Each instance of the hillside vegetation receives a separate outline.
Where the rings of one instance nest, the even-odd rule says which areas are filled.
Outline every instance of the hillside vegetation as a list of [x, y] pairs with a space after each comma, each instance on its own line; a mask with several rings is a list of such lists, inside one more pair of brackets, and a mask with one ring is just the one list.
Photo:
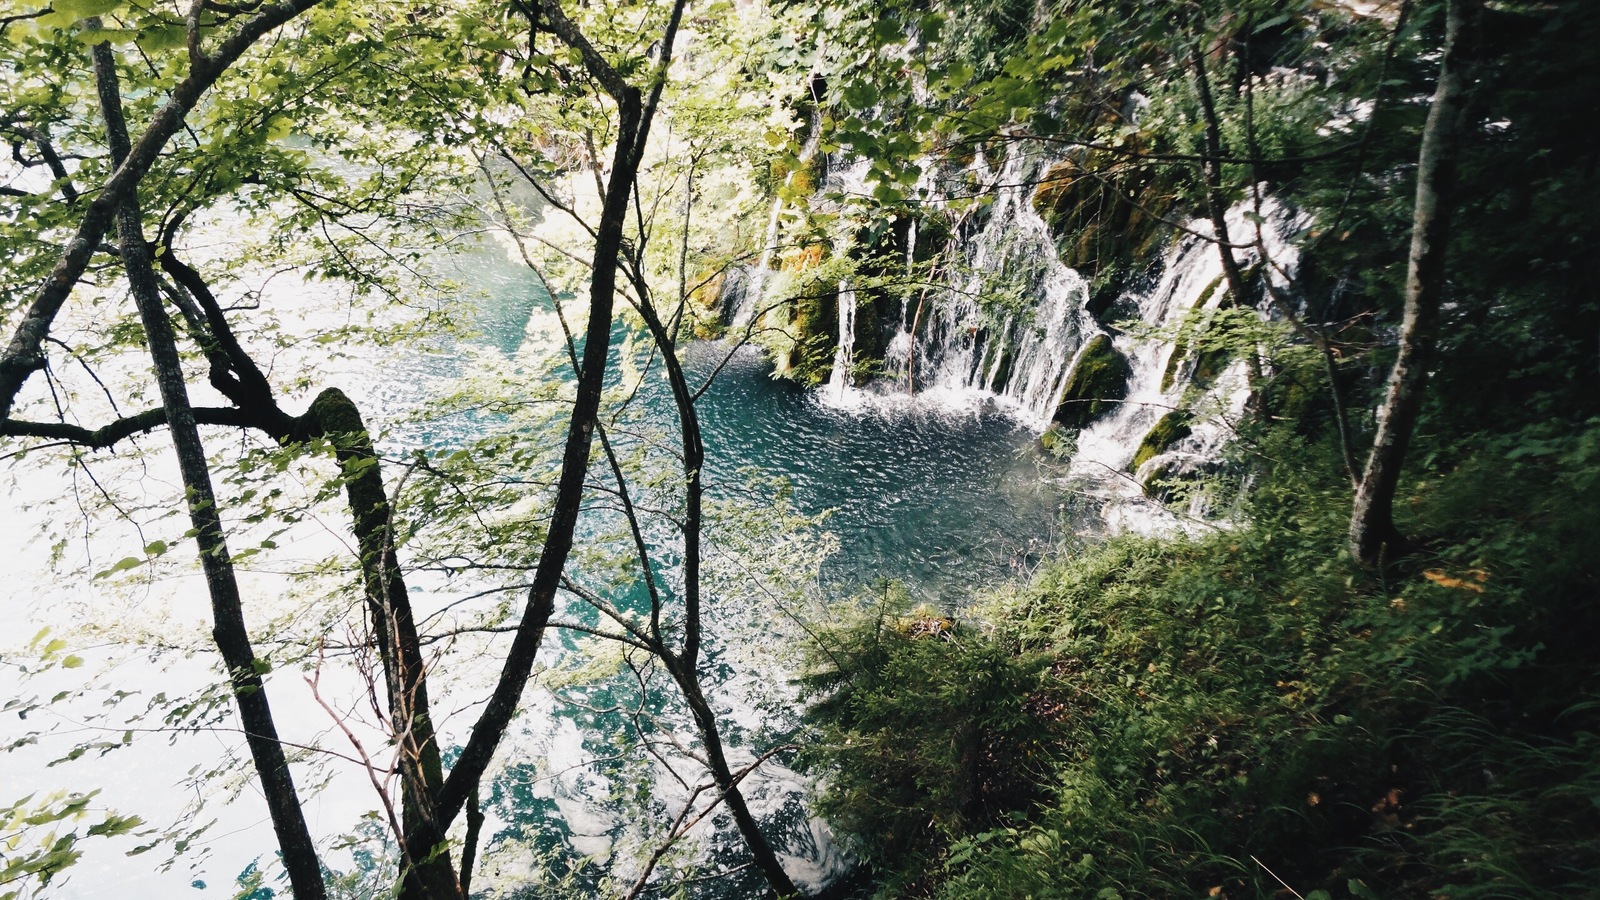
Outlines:
[[[1312, 216], [1291, 297], [1272, 297], [1245, 271], [1244, 292], [1291, 336], [1258, 358], [1250, 416], [1240, 425], [1227, 468], [1203, 489], [1237, 496], [1240, 517], [1190, 537], [1119, 537], [1066, 548], [1019, 584], [992, 587], [954, 618], [908, 605], [889, 584], [863, 599], [861, 619], [836, 629], [808, 673], [824, 812], [853, 837], [879, 897], [1570, 897], [1591, 893], [1600, 875], [1600, 661], [1600, 432], [1593, 216], [1597, 145], [1562, 122], [1595, 111], [1600, 86], [1578, 43], [1597, 34], [1597, 13], [1579, 3], [1401, 4], [1366, 20], [1338, 4], [1298, 5], [1284, 14], [1237, 2], [1114, 16], [1085, 3], [1003, 35], [1004, 9], [932, 49], [992, 40], [1060, 77], [1023, 80], [1017, 57], [1003, 52], [956, 63], [966, 99], [1001, 101], [1016, 129], [1054, 135], [1082, 165], [1102, 165], [1111, 145], [1127, 150], [1107, 173], [1163, 181], [1193, 214], [1265, 189]], [[1365, 494], [1404, 365], [1419, 277], [1413, 229], [1421, 229], [1433, 127], [1442, 48], [1467, 71], [1462, 127], [1435, 146], [1454, 158], [1438, 290], [1443, 297], [1382, 551], [1366, 557], [1351, 521], [1357, 487]], [[1365, 96], [1369, 125], [1340, 150], [1310, 112]], [[975, 112], [932, 129], [955, 143], [978, 140]], [[1070, 48], [1051, 21], [1100, 30]], [[1140, 92], [1141, 115], [1125, 122], [1128, 92]], [[862, 119], [855, 139], [870, 144], [874, 125]]]

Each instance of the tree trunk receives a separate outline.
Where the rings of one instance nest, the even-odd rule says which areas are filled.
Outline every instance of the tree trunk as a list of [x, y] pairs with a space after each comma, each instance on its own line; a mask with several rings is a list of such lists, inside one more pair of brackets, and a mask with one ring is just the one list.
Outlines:
[[448, 824], [437, 817], [437, 800], [443, 784], [441, 759], [430, 711], [425, 664], [407, 588], [394, 543], [392, 514], [378, 457], [358, 407], [340, 390], [331, 388], [319, 393], [304, 416], [290, 418], [278, 405], [269, 382], [236, 339], [219, 303], [200, 274], [179, 260], [170, 246], [161, 255], [162, 268], [191, 296], [203, 320], [200, 341], [211, 362], [210, 382], [240, 409], [250, 411], [254, 426], [284, 445], [328, 439], [342, 469], [369, 616], [383, 669], [389, 711], [400, 753], [405, 870], [402, 874], [402, 896], [408, 899], [460, 897], [462, 891], [451, 866], [445, 839]]
[[1220, 128], [1203, 57], [1198, 42], [1190, 48], [1193, 79], [1203, 115], [1206, 152], [1201, 164], [1205, 198], [1209, 218], [1213, 225], [1215, 239], [1229, 292], [1235, 305], [1245, 305], [1248, 301], [1244, 276], [1233, 252], [1234, 247], [1226, 221], [1227, 206], [1222, 193], [1222, 148]]
[[317, 434], [330, 440], [344, 473], [348, 506], [352, 515], [366, 598], [387, 686], [391, 723], [399, 747], [405, 863], [401, 900], [442, 900], [462, 896], [462, 887], [452, 867], [446, 839], [447, 824], [439, 820], [436, 807], [443, 780], [441, 760], [431, 715], [425, 664], [409, 598], [394, 544], [392, 514], [376, 452], [358, 408], [342, 391], [331, 387], [317, 396], [306, 416]]
[[1377, 417], [1377, 433], [1355, 498], [1349, 533], [1349, 552], [1363, 566], [1374, 567], [1405, 552], [1405, 542], [1392, 520], [1393, 503], [1406, 453], [1424, 399], [1427, 377], [1437, 339], [1439, 313], [1445, 286], [1445, 259], [1454, 208], [1457, 152], [1470, 120], [1468, 114], [1472, 90], [1471, 47], [1476, 35], [1481, 0], [1448, 0], [1445, 44], [1440, 74], [1423, 134], [1419, 157], [1412, 238], [1410, 246], [1404, 310], [1398, 352]]
[[[747, 806], [727, 761], [716, 717], [704, 695], [697, 668], [702, 644], [702, 596], [699, 564], [702, 549], [704, 444], [693, 393], [676, 352], [676, 343], [650, 302], [650, 291], [639, 260], [634, 260], [630, 272], [640, 299], [638, 308], [661, 354], [679, 418], [685, 480], [685, 513], [683, 519], [684, 638], [682, 654], [674, 654], [664, 646], [658, 616], [652, 615], [652, 635], [657, 643], [657, 652], [672, 675], [692, 713], [706, 754], [706, 762], [728, 809], [755, 862], [779, 897], [800, 895]], [[641, 566], [649, 567], [649, 560], [641, 557]]]
[[747, 805], [727, 761], [714, 713], [700, 688], [697, 672], [691, 663], [682, 657], [664, 659], [673, 675], [694, 717], [706, 755], [707, 765], [729, 811], [755, 862], [779, 898], [799, 897], [801, 893], [785, 871]]
[[[261, 783], [284, 862], [295, 896], [301, 900], [321, 900], [326, 894], [321, 868], [276, 729], [261, 674], [264, 668], [253, 653], [242, 610], [242, 602], [221, 523], [205, 454], [189, 399], [172, 328], [161, 301], [149, 246], [144, 237], [136, 187], [129, 187], [115, 213], [121, 251], [132, 294], [146, 332], [148, 346], [179, 465], [213, 611], [213, 638], [225, 662], [253, 761]], [[130, 152], [111, 46], [102, 42], [92, 50], [98, 92], [113, 157], [120, 164]]]

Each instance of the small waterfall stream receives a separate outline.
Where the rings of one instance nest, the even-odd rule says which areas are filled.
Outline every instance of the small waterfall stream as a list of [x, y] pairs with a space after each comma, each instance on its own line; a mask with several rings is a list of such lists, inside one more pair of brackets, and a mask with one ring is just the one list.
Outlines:
[[[927, 386], [947, 393], [982, 392], [994, 395], [1014, 415], [1039, 431], [1048, 425], [1061, 398], [1075, 353], [1096, 327], [1085, 310], [1089, 287], [1080, 274], [1062, 264], [1048, 226], [1029, 202], [1038, 160], [1016, 151], [991, 175], [981, 155], [975, 165], [997, 196], [978, 230], [965, 236], [961, 275], [924, 335], [912, 335], [921, 370], [928, 373]], [[1005, 311], [998, 322], [978, 299], [998, 298]]]
[[[1192, 354], [1185, 358], [1180, 344], [1164, 337], [1178, 333], [1185, 318], [1197, 309], [1215, 311], [1227, 294], [1220, 254], [1208, 238], [1213, 227], [1208, 220], [1193, 220], [1185, 226], [1190, 232], [1166, 251], [1161, 277], [1151, 289], [1133, 294], [1141, 322], [1161, 337], [1114, 334], [1113, 345], [1128, 358], [1131, 372], [1127, 396], [1115, 411], [1080, 432], [1072, 467], [1083, 475], [1127, 469], [1142, 439], [1163, 415], [1185, 406], [1195, 411], [1190, 435], [1162, 454], [1210, 458], [1227, 439], [1248, 398], [1247, 364], [1236, 359], [1196, 396], [1190, 377], [1196, 365]], [[1284, 272], [1293, 272], [1299, 256], [1289, 239], [1301, 223], [1300, 217], [1268, 197], [1261, 204], [1261, 237], [1272, 263], [1263, 269], [1279, 288], [1288, 285]], [[1239, 204], [1227, 214], [1231, 234], [1254, 235], [1256, 211], [1253, 202]], [[1260, 253], [1253, 248], [1234, 251], [1242, 269], [1259, 265]], [[1161, 457], [1145, 462], [1148, 467], [1161, 461]]]
[[824, 390], [839, 403], [843, 404], [851, 388], [854, 360], [855, 326], [857, 311], [856, 291], [850, 289], [846, 282], [840, 282], [838, 290], [838, 340], [830, 378]]

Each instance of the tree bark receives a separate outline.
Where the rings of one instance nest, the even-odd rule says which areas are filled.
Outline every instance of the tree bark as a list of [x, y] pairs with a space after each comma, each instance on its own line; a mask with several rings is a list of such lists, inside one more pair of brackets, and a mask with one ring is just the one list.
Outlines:
[[462, 896], [462, 886], [452, 867], [446, 836], [448, 825], [437, 816], [437, 799], [444, 781], [438, 744], [431, 716], [425, 660], [394, 541], [392, 514], [378, 457], [358, 408], [342, 391], [330, 387], [317, 396], [303, 421], [333, 445], [344, 475], [348, 507], [352, 515], [366, 598], [385, 675], [391, 722], [399, 748], [405, 861], [402, 900], [438, 900]]
[[497, 682], [440, 794], [439, 820], [450, 822], [466, 804], [513, 717], [551, 614], [573, 541], [596, 431], [603, 385], [608, 366], [618, 270], [626, 217], [685, 1], [676, 0], [661, 45], [657, 75], [648, 101], [609, 64], [554, 0], [517, 0], [517, 9], [539, 21], [580, 55], [585, 68], [618, 106], [617, 140], [595, 237], [589, 296], [589, 313], [577, 386], [550, 523], [521, 620]]
[[292, 418], [279, 407], [268, 380], [237, 340], [222, 309], [203, 278], [166, 246], [160, 258], [163, 269], [189, 295], [203, 320], [198, 338], [211, 363], [210, 382], [240, 409], [250, 411], [251, 424], [283, 445], [326, 439], [331, 443], [342, 471], [368, 611], [385, 678], [386, 697], [400, 755], [405, 870], [402, 874], [402, 896], [407, 899], [459, 897], [462, 892], [445, 843], [449, 823], [439, 821], [436, 808], [444, 777], [433, 723], [421, 644], [395, 544], [391, 506], [383, 480], [380, 461], [358, 407], [341, 391], [332, 387], [319, 393], [304, 415]]
[[[265, 668], [254, 654], [243, 615], [242, 602], [211, 483], [209, 469], [188, 394], [171, 325], [163, 307], [148, 243], [144, 239], [136, 185], [128, 187], [114, 211], [122, 256], [132, 294], [142, 322], [185, 489], [186, 500], [212, 605], [214, 640], [224, 660], [249, 747], [295, 896], [301, 900], [320, 900], [326, 895], [321, 866], [301, 809], [291, 773], [277, 734], [261, 673]], [[110, 44], [100, 43], [92, 51], [98, 92], [114, 161], [122, 165], [130, 149]]]
[[1355, 497], [1349, 531], [1349, 551], [1359, 564], [1371, 568], [1403, 554], [1408, 546], [1393, 521], [1393, 503], [1405, 457], [1425, 395], [1427, 379], [1436, 343], [1440, 308], [1446, 285], [1445, 262], [1455, 204], [1457, 154], [1468, 127], [1472, 85], [1472, 46], [1476, 38], [1481, 0], [1448, 0], [1444, 50], [1440, 73], [1423, 133], [1419, 156], [1412, 236], [1409, 253], [1404, 310], [1398, 350], [1378, 415], [1376, 435]]
[[236, 339], [219, 304], [200, 274], [181, 261], [168, 245], [160, 257], [163, 268], [194, 302], [204, 320], [199, 340], [211, 363], [210, 382], [241, 409], [250, 411], [252, 425], [284, 445], [327, 439], [342, 470], [369, 617], [383, 670], [390, 717], [400, 751], [403, 832], [408, 835], [404, 846], [403, 898], [457, 897], [462, 894], [445, 845], [448, 823], [439, 823], [435, 805], [444, 780], [426, 680], [426, 665], [394, 539], [392, 509], [383, 480], [380, 461], [358, 407], [341, 391], [333, 387], [320, 392], [304, 415], [295, 418], [282, 411], [265, 376]]
[[706, 755], [706, 761], [726, 805], [757, 866], [779, 898], [799, 897], [801, 893], [783, 868], [747, 805], [727, 761], [714, 712], [705, 698], [700, 686], [697, 671], [693, 666], [685, 667], [682, 657], [666, 661], [694, 717]]

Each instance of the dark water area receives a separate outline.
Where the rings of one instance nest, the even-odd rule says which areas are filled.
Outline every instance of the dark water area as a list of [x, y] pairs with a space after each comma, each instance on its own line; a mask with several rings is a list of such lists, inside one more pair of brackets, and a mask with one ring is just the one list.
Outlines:
[[[945, 606], [954, 606], [973, 587], [1021, 573], [1058, 538], [1062, 521], [1082, 516], [1039, 451], [1034, 433], [996, 408], [976, 412], [911, 402], [861, 411], [833, 408], [821, 401], [822, 392], [771, 377], [771, 367], [754, 348], [740, 348], [713, 382], [701, 404], [711, 480], [730, 479], [745, 466], [789, 481], [800, 509], [809, 514], [832, 511], [825, 526], [840, 538], [840, 550], [825, 564], [824, 581], [838, 591], [884, 579], [903, 581], [919, 599]], [[729, 350], [721, 343], [688, 347], [688, 367], [704, 373]]]

